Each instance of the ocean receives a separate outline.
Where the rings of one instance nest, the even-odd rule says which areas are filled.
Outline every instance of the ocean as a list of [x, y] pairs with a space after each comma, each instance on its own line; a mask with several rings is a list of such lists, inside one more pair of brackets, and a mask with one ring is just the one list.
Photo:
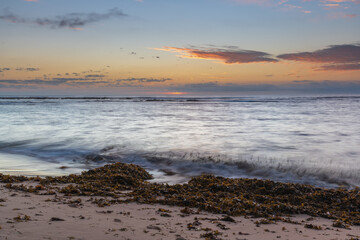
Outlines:
[[286, 182], [303, 183], [323, 187], [351, 187], [360, 186], [360, 96], [305, 96], [301, 97], [251, 96], [249, 97], [178, 97], [5, 97], [0, 97], [0, 173], [32, 176], [61, 175], [76, 173], [117, 161], [137, 164], [148, 170], [154, 177], [154, 181], [172, 184], [186, 182], [190, 177], [205, 173], [228, 177], [242, 177], [264, 179]]

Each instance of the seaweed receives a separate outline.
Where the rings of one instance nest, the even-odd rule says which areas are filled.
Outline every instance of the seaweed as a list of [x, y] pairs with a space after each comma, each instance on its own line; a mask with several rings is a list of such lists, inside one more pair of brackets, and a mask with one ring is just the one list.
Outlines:
[[[290, 222], [296, 224], [289, 219], [281, 217], [293, 214], [305, 214], [315, 217], [322, 217], [334, 220], [334, 227], [347, 227], [351, 225], [360, 225], [360, 189], [356, 188], [348, 190], [343, 188], [333, 189], [326, 189], [303, 184], [283, 183], [265, 180], [241, 178], [235, 179], [205, 175], [194, 177], [187, 183], [172, 185], [146, 182], [153, 177], [144, 169], [134, 164], [114, 163], [90, 170], [77, 175], [73, 174], [59, 177], [31, 178], [20, 176], [0, 175], [0, 182], [6, 183], [5, 187], [22, 191], [40, 194], [54, 194], [58, 192], [68, 195], [77, 196], [91, 196], [112, 197], [111, 200], [103, 198], [90, 200], [101, 207], [119, 203], [130, 202], [153, 204], [159, 204], [184, 207], [180, 213], [191, 214], [197, 213], [191, 208], [230, 216], [243, 216], [262, 217], [258, 224], [270, 223], [278, 221]], [[35, 186], [25, 186], [22, 182], [35, 182]], [[166, 210], [159, 208], [159, 213], [166, 213]], [[225, 217], [224, 221], [234, 221], [229, 217]]]
[[305, 224], [305, 226], [303, 227], [316, 230], [322, 230], [322, 227], [314, 224]]

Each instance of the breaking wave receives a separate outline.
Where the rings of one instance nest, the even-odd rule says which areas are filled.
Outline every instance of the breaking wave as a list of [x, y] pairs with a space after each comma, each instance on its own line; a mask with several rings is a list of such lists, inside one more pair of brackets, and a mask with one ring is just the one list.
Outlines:
[[110, 147], [102, 150], [99, 154], [92, 154], [84, 156], [83, 161], [88, 162], [109, 163], [118, 161], [140, 165], [153, 173], [158, 180], [162, 179], [163, 182], [177, 183], [187, 181], [190, 177], [197, 176], [204, 173], [219, 176], [234, 178], [251, 178], [268, 179], [276, 181], [309, 184], [321, 187], [326, 187], [330, 188], [339, 187], [353, 187], [360, 186], [360, 176], [357, 170], [342, 170], [335, 166], [326, 168], [315, 164], [310, 165], [304, 161], [298, 162], [294, 162], [287, 160], [268, 158], [242, 157], [238, 159], [232, 159], [223, 155], [216, 155], [196, 153], [167, 152], [129, 153], [122, 153], [116, 150], [116, 147]]
[[137, 164], [143, 167], [155, 176], [155, 181], [169, 183], [180, 183], [185, 182], [191, 178], [205, 173], [220, 176], [234, 178], [253, 178], [268, 179], [276, 181], [309, 184], [321, 187], [335, 188], [340, 186], [349, 188], [353, 187], [360, 186], [360, 176], [357, 169], [343, 169], [335, 165], [326, 167], [303, 160], [292, 161], [288, 159], [284, 159], [248, 156], [240, 156], [236, 159], [224, 155], [207, 153], [189, 152], [145, 152], [130, 150], [121, 146], [110, 146], [96, 152], [92, 152], [84, 149], [66, 149], [59, 147], [62, 144], [57, 144], [42, 146], [33, 146], [38, 141], [34, 140], [29, 140], [10, 142], [0, 142], [0, 151], [16, 154], [26, 155], [30, 157], [35, 157], [45, 162], [44, 165], [48, 162], [55, 162], [72, 167], [87, 169], [94, 167], [101, 166], [108, 163], [120, 162]]

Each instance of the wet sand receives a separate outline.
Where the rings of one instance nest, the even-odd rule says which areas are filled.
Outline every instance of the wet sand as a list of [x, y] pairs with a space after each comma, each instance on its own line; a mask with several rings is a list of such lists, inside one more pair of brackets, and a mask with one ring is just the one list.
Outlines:
[[[94, 199], [103, 197], [77, 196], [66, 196], [62, 194], [50, 195], [39, 195], [6, 188], [3, 182], [0, 186], [0, 239], [110, 239], [174, 239], [178, 240], [191, 239], [317, 239], [360, 239], [360, 226], [352, 226], [348, 229], [332, 227], [333, 221], [328, 219], [303, 215], [294, 215], [290, 218], [293, 223], [279, 222], [268, 224], [261, 224], [261, 218], [244, 217], [244, 216], [228, 218], [224, 215], [210, 213], [202, 211], [197, 213], [197, 209], [185, 210], [181, 207], [132, 203], [124, 203], [101, 207], [92, 203]], [[321, 227], [321, 230], [307, 228], [308, 224]]]

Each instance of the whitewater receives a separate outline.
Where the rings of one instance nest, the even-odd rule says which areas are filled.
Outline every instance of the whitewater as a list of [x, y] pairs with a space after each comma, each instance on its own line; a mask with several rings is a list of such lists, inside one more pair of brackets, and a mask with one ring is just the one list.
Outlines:
[[247, 97], [91, 97], [0, 97], [0, 173], [29, 175], [61, 175], [79, 172], [109, 163], [118, 161], [137, 164], [144, 167], [154, 175], [154, 181], [172, 183], [186, 182], [190, 177], [205, 173], [228, 177], [242, 177], [268, 179], [277, 181], [303, 183], [324, 187], [351, 187], [360, 186], [360, 96], [251, 96]]

